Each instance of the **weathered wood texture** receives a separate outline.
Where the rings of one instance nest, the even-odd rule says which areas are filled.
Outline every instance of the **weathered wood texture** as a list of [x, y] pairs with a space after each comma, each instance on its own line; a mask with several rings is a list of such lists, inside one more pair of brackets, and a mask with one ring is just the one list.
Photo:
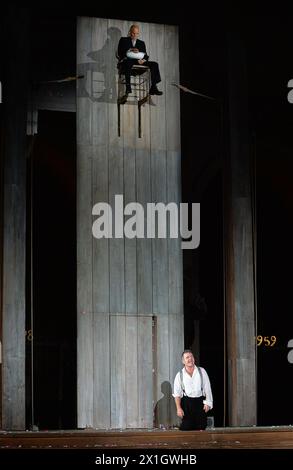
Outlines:
[[229, 424], [235, 426], [255, 425], [257, 416], [256, 409], [256, 349], [255, 339], [256, 331], [255, 322], [253, 237], [250, 168], [247, 97], [245, 57], [243, 45], [237, 39], [237, 34], [230, 35], [229, 65], [230, 77], [230, 161], [226, 169], [227, 176], [225, 209], [226, 213], [226, 280], [228, 360]]
[[3, 201], [3, 195], [4, 191], [3, 184], [4, 157], [4, 125], [3, 116], [1, 112], [0, 117], [0, 426], [2, 430], [2, 343], [3, 339], [2, 324], [2, 320], [3, 294], [2, 290], [3, 284], [3, 230], [4, 224]]
[[[96, 455], [101, 456], [102, 451], [112, 449], [126, 449], [158, 449], [163, 450], [167, 454], [169, 449], [196, 449], [208, 449], [212, 450], [219, 449], [237, 449], [237, 456], [233, 453], [231, 457], [231, 464], [244, 455], [239, 453], [239, 449], [248, 449], [253, 453], [252, 449], [293, 449], [293, 434], [292, 427], [250, 427], [216, 428], [202, 432], [179, 431], [178, 429], [168, 430], [138, 431], [134, 430], [114, 431], [97, 431], [87, 430], [64, 431], [28, 432], [0, 433], [0, 447], [3, 455], [10, 449], [34, 449], [42, 449], [50, 453], [54, 449], [95, 449]], [[281, 456], [282, 462], [285, 454], [272, 452], [264, 456], [279, 465]], [[229, 453], [219, 455], [220, 459], [224, 457], [227, 464]], [[290, 450], [285, 452], [289, 452], [286, 457], [290, 458]], [[247, 453], [248, 459], [251, 453]]]
[[4, 183], [4, 193], [3, 210], [4, 216], [3, 239], [3, 265], [2, 330], [3, 334], [2, 367], [2, 429], [25, 429], [25, 277], [26, 223], [26, 131], [28, 60], [28, 17], [24, 10], [11, 7], [7, 15], [5, 39], [9, 45], [7, 49], [6, 64], [5, 102], [4, 107], [5, 122]]
[[124, 195], [124, 205], [135, 201], [143, 205], [146, 237], [146, 204], [153, 202], [180, 202], [180, 111], [178, 90], [171, 85], [179, 80], [178, 30], [174, 26], [140, 23], [140, 36], [145, 42], [151, 60], [159, 62], [162, 80], [159, 86], [165, 95], [155, 96], [141, 108], [142, 124], [142, 137], [138, 137], [138, 107], [134, 99], [121, 106], [121, 134], [119, 138], [117, 103], [118, 78], [115, 53], [121, 36], [126, 36], [132, 21], [111, 20], [81, 17], [78, 21], [77, 42], [77, 73], [85, 77], [77, 83], [78, 169], [77, 173], [78, 309], [78, 427], [118, 428], [153, 427], [155, 405], [160, 401], [160, 424], [169, 425], [176, 422], [170, 388], [180, 364], [180, 355], [183, 345], [182, 257], [180, 239], [136, 238], [95, 239], [92, 235], [92, 207], [99, 202], [107, 202], [112, 206], [114, 220], [115, 195]]

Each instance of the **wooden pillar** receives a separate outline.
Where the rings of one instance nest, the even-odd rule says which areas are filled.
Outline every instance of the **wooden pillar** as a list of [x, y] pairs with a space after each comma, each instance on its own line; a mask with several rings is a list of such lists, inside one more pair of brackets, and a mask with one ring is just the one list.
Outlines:
[[235, 426], [256, 425], [256, 373], [255, 330], [254, 277], [253, 228], [250, 170], [250, 148], [249, 144], [246, 71], [246, 60], [244, 46], [236, 34], [232, 34], [230, 38], [229, 51], [229, 87], [230, 139], [230, 160], [226, 166], [226, 182], [225, 223], [226, 233], [225, 240], [226, 262], [226, 298], [228, 357], [228, 396], [229, 424]]
[[[0, 427], [2, 430], [2, 348], [3, 340], [2, 325], [3, 291], [2, 293], [3, 285], [3, 229], [4, 225], [3, 202], [3, 194], [4, 190], [3, 185], [3, 178], [4, 156], [4, 124], [3, 111], [3, 107], [0, 103]], [[0, 25], [2, 31], [2, 22]], [[0, 34], [0, 41], [2, 39]]]
[[4, 205], [3, 252], [3, 345], [2, 358], [3, 362], [2, 379], [3, 386], [2, 401], [2, 428], [7, 429], [25, 429], [25, 270], [26, 232], [26, 116], [28, 53], [28, 17], [25, 9], [9, 7], [6, 24], [6, 35], [5, 39], [7, 46], [5, 66], [5, 80], [3, 86], [3, 101], [5, 120], [4, 163]]
[[146, 209], [146, 204], [152, 202], [180, 202], [180, 122], [179, 93], [171, 83], [179, 81], [178, 31], [174, 26], [140, 23], [140, 38], [144, 40], [151, 60], [159, 61], [162, 79], [159, 86], [165, 94], [161, 97], [155, 96], [141, 108], [142, 137], [138, 136], [138, 106], [134, 99], [121, 106], [121, 130], [118, 136], [116, 49], [120, 38], [127, 35], [131, 22], [91, 18], [78, 18], [77, 72], [85, 77], [78, 82], [77, 96], [78, 168], [77, 172], [78, 316], [78, 427], [91, 426], [98, 428], [122, 428], [153, 427], [153, 409], [160, 410], [160, 425], [174, 424], [174, 401], [171, 395], [171, 388], [175, 375], [181, 364], [180, 358], [183, 345], [183, 300], [181, 239], [120, 238], [94, 239], [92, 233], [92, 209], [95, 203], [108, 202], [114, 210], [115, 195], [124, 195], [124, 206], [130, 202], [139, 202]]
[[[5, 132], [4, 125], [4, 114], [2, 100], [1, 96], [0, 111], [0, 427], [2, 430], [2, 350], [3, 338], [2, 325], [3, 293], [3, 230], [4, 224], [3, 203], [4, 183], [3, 179], [4, 159], [4, 136]], [[1, 86], [3, 86], [3, 74], [1, 65], [4, 58], [4, 33], [4, 23], [7, 16], [3, 14], [0, 18], [0, 71]]]

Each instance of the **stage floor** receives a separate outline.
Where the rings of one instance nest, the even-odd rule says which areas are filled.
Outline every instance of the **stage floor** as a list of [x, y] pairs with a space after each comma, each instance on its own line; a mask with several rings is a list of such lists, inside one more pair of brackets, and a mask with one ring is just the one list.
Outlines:
[[80, 430], [25, 432], [0, 431], [0, 449], [128, 449], [254, 449], [293, 449], [293, 427], [273, 426], [269, 427], [214, 428], [203, 431], [196, 431], [182, 432], [177, 429], [167, 430], [156, 429], [118, 430], [98, 430], [90, 429]]

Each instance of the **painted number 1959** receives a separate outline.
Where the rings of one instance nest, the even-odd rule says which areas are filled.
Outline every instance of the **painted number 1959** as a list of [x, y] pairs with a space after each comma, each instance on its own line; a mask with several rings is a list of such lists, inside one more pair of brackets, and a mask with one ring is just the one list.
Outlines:
[[277, 338], [276, 336], [266, 336], [258, 335], [256, 338], [257, 346], [261, 346], [262, 345], [268, 347], [272, 347], [276, 344]]

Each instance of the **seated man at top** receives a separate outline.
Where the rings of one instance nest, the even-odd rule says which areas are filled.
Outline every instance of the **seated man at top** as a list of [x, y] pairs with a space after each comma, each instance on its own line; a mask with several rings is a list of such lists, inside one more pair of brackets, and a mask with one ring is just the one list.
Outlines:
[[[149, 67], [151, 75], [151, 87], [149, 91], [150, 95], [161, 95], [164, 93], [158, 90], [157, 85], [161, 80], [158, 63], [148, 60], [149, 57], [146, 52], [145, 42], [138, 39], [139, 33], [139, 27], [135, 24], [131, 26], [127, 37], [121, 37], [118, 46], [118, 54], [119, 60], [118, 67], [120, 68], [121, 72], [125, 74], [126, 86], [126, 94], [132, 93], [130, 79], [132, 66], [137, 64], [141, 65], [145, 65]], [[139, 58], [135, 58], [135, 53], [142, 53], [145, 55], [139, 54]]]

